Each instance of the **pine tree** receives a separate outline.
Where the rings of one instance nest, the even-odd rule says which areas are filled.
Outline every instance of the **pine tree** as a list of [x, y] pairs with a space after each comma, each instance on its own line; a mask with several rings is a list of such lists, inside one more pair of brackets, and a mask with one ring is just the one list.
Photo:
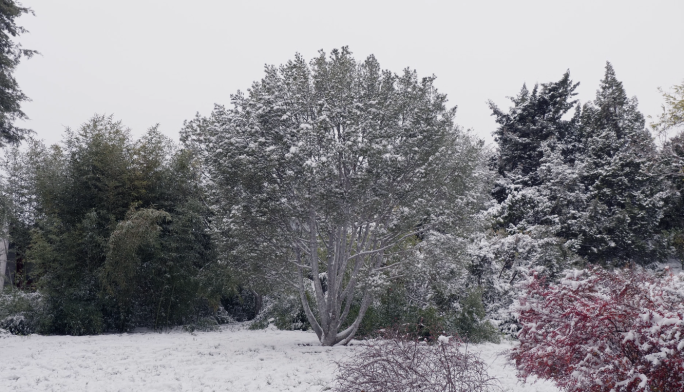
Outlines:
[[471, 272], [485, 289], [483, 294], [490, 316], [503, 322], [502, 327], [512, 320], [508, 307], [512, 300], [509, 292], [517, 280], [525, 279], [533, 268], [544, 275], [553, 278], [569, 265], [577, 261], [577, 256], [567, 248], [566, 239], [561, 236], [570, 218], [576, 216], [581, 191], [574, 167], [578, 156], [582, 151], [578, 130], [579, 110], [568, 116], [577, 102], [573, 100], [578, 83], [574, 83], [567, 71], [559, 81], [535, 86], [531, 93], [524, 87], [518, 96], [512, 99], [513, 105], [507, 113], [489, 103], [500, 127], [494, 133], [499, 149], [493, 164], [498, 174], [492, 194], [497, 204], [488, 212], [493, 223], [491, 232], [475, 241], [469, 250], [472, 258]]
[[20, 44], [14, 42], [13, 38], [28, 31], [21, 26], [17, 26], [15, 20], [23, 14], [32, 13], [31, 9], [22, 6], [19, 2], [12, 0], [1, 0], [0, 5], [0, 145], [19, 143], [25, 137], [29, 130], [18, 127], [14, 124], [16, 120], [26, 119], [27, 117], [21, 109], [21, 102], [26, 101], [27, 97], [20, 89], [13, 75], [15, 69], [23, 56], [29, 58], [38, 52], [33, 50], [23, 49]]
[[[515, 244], [539, 244], [551, 241], [558, 250], [550, 255], [569, 255], [574, 252], [589, 262], [616, 265], [629, 261], [645, 264], [656, 261], [664, 254], [663, 240], [658, 234], [658, 226], [663, 215], [663, 204], [669, 194], [665, 182], [656, 167], [656, 149], [650, 134], [644, 125], [644, 116], [638, 111], [636, 98], [628, 98], [611, 65], [607, 63], [605, 75], [594, 102], [586, 104], [569, 119], [562, 119], [574, 103], [568, 100], [573, 88], [566, 74], [560, 82], [543, 86], [539, 94], [536, 87], [530, 95], [525, 89], [514, 101], [515, 105], [506, 115], [494, 107], [500, 126], [496, 133], [500, 148], [498, 167], [500, 175], [494, 195], [499, 203], [495, 215], [497, 225], [509, 235], [533, 237], [537, 240], [516, 238]], [[529, 253], [525, 257], [530, 265], [549, 267], [555, 265], [546, 252], [540, 252], [548, 255], [534, 261]], [[520, 256], [520, 245], [511, 248]], [[550, 92], [555, 92], [556, 100], [552, 99]], [[515, 265], [511, 259], [505, 265]]]

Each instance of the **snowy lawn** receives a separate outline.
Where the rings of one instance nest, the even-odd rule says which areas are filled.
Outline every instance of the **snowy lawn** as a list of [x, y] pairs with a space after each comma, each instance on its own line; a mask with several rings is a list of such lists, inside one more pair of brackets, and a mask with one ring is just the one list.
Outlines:
[[[246, 330], [243, 325], [230, 325], [217, 332], [198, 332], [193, 335], [186, 332], [114, 334], [82, 337], [33, 335], [26, 337], [11, 336], [0, 339], [0, 391], [254, 391], [322, 391], [331, 388], [336, 366], [334, 362], [351, 358], [358, 346], [325, 348], [320, 346], [313, 332], [281, 331], [270, 329], [255, 331]], [[518, 382], [512, 365], [499, 354], [511, 347], [509, 343], [470, 346], [469, 349], [479, 351], [486, 363], [490, 364], [490, 373], [500, 379], [504, 390], [538, 392], [559, 391], [547, 381], [524, 385]]]

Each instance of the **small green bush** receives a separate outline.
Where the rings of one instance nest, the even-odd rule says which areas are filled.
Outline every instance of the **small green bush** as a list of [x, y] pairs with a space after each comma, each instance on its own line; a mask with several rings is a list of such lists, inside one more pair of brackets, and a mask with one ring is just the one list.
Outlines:
[[[456, 311], [444, 306], [433, 306], [421, 307], [407, 304], [403, 292], [396, 288], [391, 288], [382, 295], [377, 302], [368, 309], [355, 336], [359, 338], [369, 338], [382, 336], [385, 330], [398, 330], [414, 339], [433, 341], [440, 335], [457, 335], [465, 341], [474, 343], [491, 342], [500, 342], [500, 334], [497, 328], [487, 320], [482, 298], [482, 292], [479, 288], [471, 290], [459, 301], [460, 309]], [[357, 316], [359, 309], [359, 304], [354, 304], [350, 312], [349, 317], [343, 328], [349, 325]]]
[[472, 289], [460, 302], [461, 310], [451, 319], [450, 328], [465, 340], [473, 343], [492, 342], [498, 343], [500, 339], [499, 329], [486, 320], [486, 314], [482, 299], [482, 289]]
[[37, 293], [27, 293], [17, 290], [9, 290], [4, 293], [0, 294], [0, 329], [4, 329], [15, 335], [28, 335], [34, 333], [40, 332], [45, 323], [46, 315], [42, 297]]
[[91, 302], [81, 301], [65, 301], [57, 308], [52, 309], [50, 317], [46, 320], [49, 326], [45, 332], [50, 333], [63, 334], [77, 336], [101, 334], [104, 329], [104, 322], [101, 310], [96, 305]]
[[270, 323], [269, 319], [263, 318], [259, 318], [261, 319], [256, 319], [249, 324], [249, 330], [259, 330], [267, 328]]

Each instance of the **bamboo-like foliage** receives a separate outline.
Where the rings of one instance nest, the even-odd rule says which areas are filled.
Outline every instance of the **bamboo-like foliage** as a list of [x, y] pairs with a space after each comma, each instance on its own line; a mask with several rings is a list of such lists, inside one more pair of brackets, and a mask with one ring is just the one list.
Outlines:
[[143, 246], [158, 252], [161, 245], [159, 237], [162, 229], [160, 223], [171, 220], [171, 214], [154, 209], [144, 209], [136, 210], [132, 209], [127, 215], [126, 219], [119, 222], [108, 240], [108, 250], [103, 270], [103, 285], [108, 294], [114, 298], [120, 310], [120, 319], [123, 324], [130, 315], [126, 314], [134, 307], [130, 304], [134, 300], [133, 296], [138, 292], [138, 276], [141, 260], [139, 252]]
[[4, 164], [10, 174], [2, 184], [3, 212], [7, 211], [10, 232], [17, 254], [27, 260], [30, 280], [45, 297], [49, 315], [42, 328], [49, 333], [88, 334], [111, 330], [125, 331], [140, 326], [159, 328], [190, 322], [219, 302], [224, 277], [218, 273], [208, 276], [214, 264], [211, 242], [207, 231], [208, 209], [203, 205], [196, 161], [187, 151], [181, 151], [154, 127], [138, 140], [133, 139], [128, 129], [110, 117], [96, 116], [76, 130], [68, 130], [62, 143], [48, 148], [36, 141], [29, 140], [30, 151], [13, 150], [18, 155]]

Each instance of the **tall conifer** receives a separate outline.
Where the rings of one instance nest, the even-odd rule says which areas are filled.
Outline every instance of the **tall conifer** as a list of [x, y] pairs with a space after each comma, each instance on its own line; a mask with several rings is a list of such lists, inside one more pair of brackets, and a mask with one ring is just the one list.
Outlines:
[[667, 191], [655, 168], [656, 148], [650, 133], [645, 127], [644, 116], [638, 111], [636, 98], [628, 98], [621, 82], [617, 80], [612, 65], [607, 62], [605, 76], [601, 83], [594, 102], [584, 105], [582, 116], [582, 130], [585, 151], [579, 166], [581, 181], [585, 188], [587, 205], [582, 218], [577, 222], [574, 249], [590, 262], [617, 265], [630, 261], [646, 264], [657, 260], [660, 247], [657, 227], [663, 215], [662, 206]]

